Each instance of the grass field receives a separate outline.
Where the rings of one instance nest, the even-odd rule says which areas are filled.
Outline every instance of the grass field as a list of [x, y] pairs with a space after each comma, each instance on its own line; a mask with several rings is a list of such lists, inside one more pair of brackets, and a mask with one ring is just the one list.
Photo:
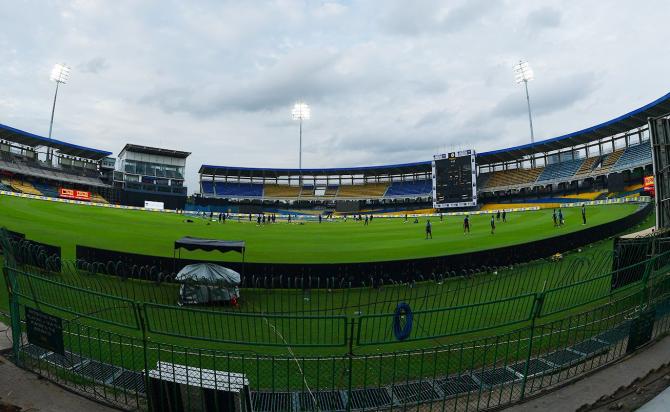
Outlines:
[[[424, 234], [425, 218], [421, 219], [419, 224], [405, 223], [402, 218], [377, 218], [368, 226], [352, 220], [346, 221], [293, 223], [281, 222], [258, 227], [255, 222], [230, 220], [225, 225], [194, 217], [194, 223], [184, 223], [185, 217], [178, 215], [91, 207], [4, 196], [0, 196], [0, 226], [23, 233], [30, 239], [61, 246], [64, 258], [74, 258], [75, 244], [150, 255], [172, 256], [173, 241], [183, 236], [191, 236], [231, 240], [245, 240], [247, 244], [246, 260], [251, 262], [296, 263], [327, 263], [375, 261], [414, 258], [454, 254], [528, 242], [583, 229], [579, 207], [563, 209], [566, 225], [555, 229], [552, 222], [551, 210], [509, 213], [507, 223], [499, 222], [495, 235], [490, 235], [490, 215], [471, 215], [472, 232], [464, 236], [461, 216], [445, 217], [443, 222], [433, 217], [433, 240], [426, 240]], [[636, 210], [637, 205], [623, 204], [587, 207], [588, 226], [599, 225], [625, 216]], [[181, 257], [202, 258], [213, 260], [240, 260], [239, 254], [218, 255], [195, 252], [183, 252]]]
[[[303, 290], [244, 289], [240, 309], [221, 307], [184, 310], [175, 306], [178, 286], [131, 280], [123, 282], [109, 276], [69, 273], [26, 284], [20, 289], [39, 297], [41, 303], [22, 298], [24, 305], [40, 307], [67, 319], [66, 347], [87, 357], [137, 370], [143, 369], [141, 333], [137, 328], [117, 326], [106, 322], [133, 323], [135, 311], [108, 297], [86, 294], [90, 290], [141, 302], [167, 306], [145, 306], [144, 318], [150, 326], [148, 355], [150, 364], [160, 359], [215, 368], [225, 361], [225, 370], [245, 371], [258, 388], [298, 388], [305, 383], [343, 388], [348, 373], [352, 373], [354, 386], [369, 386], [400, 379], [443, 374], [495, 360], [496, 352], [488, 352], [489, 336], [503, 336], [494, 343], [516, 349], [510, 360], [522, 356], [525, 332], [512, 332], [527, 325], [535, 292], [549, 290], [543, 324], [594, 308], [617, 297], [609, 292], [612, 241], [604, 240], [567, 255], [561, 262], [539, 261], [473, 277], [424, 282], [413, 285], [389, 285], [381, 289]], [[578, 209], [565, 209], [566, 227], [553, 228], [550, 211], [512, 213], [494, 236], [489, 233], [489, 216], [473, 216], [473, 234], [463, 236], [460, 218], [449, 218], [444, 222], [434, 221], [434, 240], [424, 240], [423, 224], [403, 223], [402, 219], [377, 219], [368, 227], [352, 221], [297, 224], [280, 223], [258, 228], [255, 223], [228, 222], [225, 226], [196, 219], [196, 223], [186, 224], [181, 216], [143, 212], [114, 210], [5, 197], [0, 197], [0, 225], [26, 234], [31, 239], [62, 246], [64, 258], [73, 258], [75, 244], [157, 255], [170, 255], [173, 240], [184, 235], [247, 240], [250, 259], [260, 261], [339, 261], [413, 257], [462, 252], [524, 242], [582, 229]], [[400, 300], [411, 304], [415, 314], [414, 340], [397, 343], [391, 333], [392, 313]], [[636, 205], [613, 205], [588, 208], [589, 225], [601, 224], [631, 214]], [[566, 340], [583, 339], [578, 334], [592, 334], [612, 323], [589, 325], [587, 331], [562, 332], [540, 340], [540, 347], [559, 347]], [[345, 342], [348, 322], [356, 324], [355, 360], [347, 367], [347, 346], [322, 347], [318, 344]], [[0, 307], [7, 308], [5, 288], [0, 280]], [[299, 371], [294, 356], [307, 357]], [[649, 226], [654, 219], [652, 215], [634, 231]], [[460, 344], [477, 340], [482, 349]], [[60, 283], [83, 288], [79, 292]]]

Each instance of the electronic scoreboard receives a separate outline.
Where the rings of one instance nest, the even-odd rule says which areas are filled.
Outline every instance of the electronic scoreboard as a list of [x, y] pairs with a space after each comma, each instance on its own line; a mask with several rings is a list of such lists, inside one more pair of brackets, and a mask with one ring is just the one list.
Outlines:
[[477, 205], [476, 171], [475, 154], [475, 150], [466, 150], [462, 151], [435, 155], [432, 162], [433, 200], [433, 204], [434, 208], [447, 208], [472, 207]]

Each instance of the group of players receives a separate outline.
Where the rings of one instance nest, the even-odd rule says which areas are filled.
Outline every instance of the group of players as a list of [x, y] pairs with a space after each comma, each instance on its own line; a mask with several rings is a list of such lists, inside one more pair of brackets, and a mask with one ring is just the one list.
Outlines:
[[[491, 218], [490, 222], [491, 228], [491, 234], [495, 234], [496, 226], [496, 221], [507, 222], [507, 211], [497, 211], [497, 213], [491, 214]], [[465, 215], [463, 222], [463, 228], [464, 234], [469, 234], [471, 229], [471, 225], [469, 215]], [[429, 218], [426, 221], [425, 232], [426, 236], [425, 239], [432, 239], [432, 225]], [[443, 221], [443, 216], [444, 215], [440, 214], [440, 221]], [[418, 218], [416, 218], [414, 223], [418, 223]], [[405, 221], [407, 221], [407, 216], [405, 216]]]

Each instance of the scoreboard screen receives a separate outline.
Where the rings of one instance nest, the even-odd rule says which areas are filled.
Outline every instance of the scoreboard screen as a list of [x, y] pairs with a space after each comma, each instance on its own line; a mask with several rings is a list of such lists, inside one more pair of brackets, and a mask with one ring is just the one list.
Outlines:
[[473, 149], [445, 154], [435, 155], [432, 164], [433, 194], [433, 206], [436, 208], [446, 208], [469, 207], [476, 206], [477, 202], [476, 185], [476, 174], [475, 153]]

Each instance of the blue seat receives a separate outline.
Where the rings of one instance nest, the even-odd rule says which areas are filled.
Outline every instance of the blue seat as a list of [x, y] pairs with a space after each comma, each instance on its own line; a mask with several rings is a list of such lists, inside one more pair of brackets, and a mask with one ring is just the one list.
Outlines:
[[384, 196], [387, 197], [410, 196], [415, 196], [428, 195], [432, 193], [432, 180], [418, 180], [416, 181], [392, 182], [388, 188]]

